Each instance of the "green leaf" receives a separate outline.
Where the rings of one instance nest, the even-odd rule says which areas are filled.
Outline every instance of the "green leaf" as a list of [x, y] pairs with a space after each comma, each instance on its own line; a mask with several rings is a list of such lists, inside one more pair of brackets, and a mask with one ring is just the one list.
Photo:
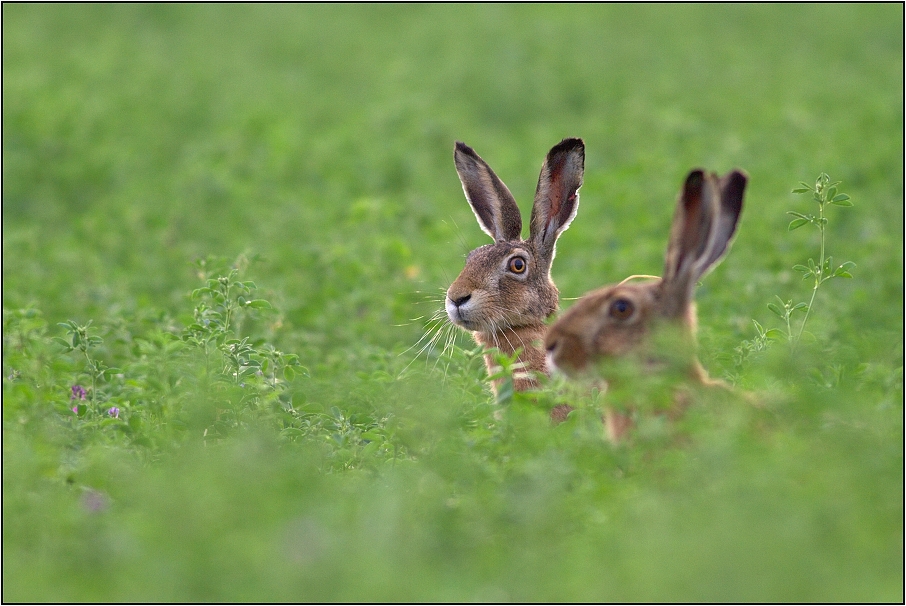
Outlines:
[[787, 211], [787, 214], [800, 218], [808, 220], [814, 218], [809, 215], [807, 215], [793, 211]]
[[791, 193], [800, 194], [805, 193], [812, 190], [810, 188], [806, 186], [807, 187], [793, 189]]
[[71, 351], [73, 349], [70, 342], [60, 337], [52, 337], [52, 341], [64, 347], [67, 351]]
[[842, 264], [835, 270], [833, 275], [836, 277], [849, 278], [853, 278], [852, 274], [848, 271], [850, 268], [855, 267], [855, 263], [847, 261]]
[[252, 300], [245, 303], [246, 306], [255, 309], [271, 309], [272, 307], [270, 303], [267, 300], [259, 299], [257, 300]]
[[792, 231], [808, 223], [810, 221], [807, 219], [800, 218], [796, 219], [789, 224], [788, 231]]
[[774, 340], [781, 340], [785, 338], [786, 334], [782, 331], [776, 328], [772, 328], [767, 331], [764, 336], [769, 339]]
[[846, 207], [850, 207], [854, 206], [847, 195], [841, 194], [832, 199], [831, 203], [838, 206]]
[[284, 367], [283, 370], [283, 375], [285, 380], [289, 382], [293, 381], [295, 377], [295, 372], [292, 367]]
[[803, 302], [801, 302], [796, 304], [796, 305], [792, 307], [791, 311], [796, 311], [802, 309], [807, 309], [808, 305]]
[[785, 311], [782, 311], [779, 306], [773, 303], [769, 303], [768, 308], [780, 318], [785, 319]]
[[361, 436], [362, 439], [374, 442], [385, 442], [385, 437], [381, 434], [373, 430], [365, 431]]
[[837, 191], [836, 187], [832, 186], [826, 191], [826, 195], [825, 199], [827, 200], [831, 200], [837, 195]]

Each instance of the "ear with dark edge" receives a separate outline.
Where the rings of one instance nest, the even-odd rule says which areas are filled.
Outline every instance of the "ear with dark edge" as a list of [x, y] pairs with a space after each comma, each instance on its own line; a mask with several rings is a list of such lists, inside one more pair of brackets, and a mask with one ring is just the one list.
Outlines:
[[744, 171], [734, 170], [720, 178], [718, 185], [720, 199], [716, 220], [712, 227], [712, 233], [707, 249], [707, 253], [702, 260], [698, 273], [700, 278], [724, 256], [735, 233], [742, 210], [744, 193], [748, 178]]
[[584, 169], [585, 149], [583, 141], [577, 138], [566, 138], [550, 150], [541, 169], [531, 216], [530, 229], [530, 240], [534, 243], [540, 264], [549, 267], [554, 258], [556, 241], [559, 236], [569, 225], [576, 215], [579, 203], [579, 189], [582, 185]]
[[673, 281], [679, 273], [687, 269], [695, 256], [696, 249], [703, 249], [707, 241], [707, 229], [703, 229], [704, 218], [708, 215], [704, 198], [707, 175], [702, 169], [695, 169], [689, 173], [680, 192], [672, 222], [665, 260], [663, 278], [665, 282]]
[[690, 172], [683, 187], [674, 217], [666, 256], [663, 282], [664, 294], [664, 313], [668, 316], [677, 316], [685, 313], [691, 303], [696, 282], [710, 270], [724, 255], [735, 232], [741, 212], [747, 177], [742, 171], [732, 171], [720, 179], [715, 175], [698, 169]]
[[522, 220], [517, 204], [507, 187], [473, 149], [461, 142], [456, 142], [454, 153], [455, 165], [466, 197], [475, 215], [482, 230], [498, 242], [503, 241], [519, 240], [521, 236]]
[[664, 314], [670, 317], [684, 314], [690, 303], [697, 278], [696, 271], [697, 262], [704, 254], [710, 238], [712, 224], [716, 216], [719, 195], [713, 176], [700, 169], [695, 169], [689, 173], [681, 190], [674, 215], [666, 254], [663, 278], [664, 300]]

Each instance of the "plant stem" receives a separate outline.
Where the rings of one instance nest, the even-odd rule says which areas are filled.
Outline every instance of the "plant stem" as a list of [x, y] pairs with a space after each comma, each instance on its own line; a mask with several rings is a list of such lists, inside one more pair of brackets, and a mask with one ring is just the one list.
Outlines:
[[794, 337], [791, 325], [791, 317], [792, 311], [789, 305], [786, 305], [787, 309], [785, 311], [785, 318], [787, 329], [788, 340], [792, 349], [795, 349]]
[[815, 281], [809, 303], [805, 311], [805, 316], [800, 326], [800, 329], [792, 348], [793, 353], [801, 338], [816, 296], [817, 290], [823, 280], [823, 271], [825, 260], [825, 227], [824, 214], [825, 200], [819, 200], [819, 212], [818, 225], [820, 233], [820, 255], [818, 264], [815, 275]]
[[[86, 347], [83, 351], [86, 357], [87, 362], [91, 377], [92, 386], [91, 391], [91, 400], [96, 403], [97, 402], [96, 383], [96, 379], [97, 369], [90, 356], [89, 355]], [[86, 339], [87, 337], [87, 330], [86, 332]]]

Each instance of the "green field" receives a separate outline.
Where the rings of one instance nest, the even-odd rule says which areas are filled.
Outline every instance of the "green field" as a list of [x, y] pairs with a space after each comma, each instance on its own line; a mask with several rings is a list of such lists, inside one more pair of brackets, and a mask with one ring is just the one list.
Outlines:
[[[764, 5], [3, 5], [3, 601], [231, 601], [903, 601], [903, 458], [903, 6], [899, 4]], [[745, 169], [750, 177], [739, 233], [727, 258], [698, 288], [700, 359], [711, 374], [736, 384], [736, 395], [703, 394], [682, 421], [667, 425], [653, 416], [619, 447], [605, 441], [599, 419], [600, 399], [555, 381], [534, 400], [520, 396], [495, 403], [480, 356], [463, 332], [453, 350], [415, 348], [470, 249], [489, 242], [474, 221], [453, 167], [453, 141], [471, 144], [507, 184], [527, 216], [544, 153], [569, 135], [584, 138], [587, 158], [578, 216], [561, 238], [552, 270], [566, 308], [584, 292], [632, 274], [659, 274], [677, 190], [690, 168]], [[855, 205], [828, 208], [827, 250], [837, 264], [853, 261], [852, 277], [822, 284], [795, 352], [782, 339], [754, 352], [755, 326], [786, 328], [766, 306], [774, 300], [808, 301], [812, 287], [792, 267], [818, 257], [818, 231], [810, 226], [788, 232], [789, 212], [816, 213], [812, 199], [790, 191], [826, 171]], [[551, 428], [546, 408], [571, 393], [578, 409], [565, 424]]]

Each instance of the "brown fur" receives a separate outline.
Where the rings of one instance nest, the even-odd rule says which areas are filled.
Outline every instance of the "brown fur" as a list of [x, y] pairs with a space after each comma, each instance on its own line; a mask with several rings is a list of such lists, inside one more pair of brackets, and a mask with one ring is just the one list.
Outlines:
[[[741, 213], [746, 177], [741, 171], [734, 171], [721, 178], [703, 171], [691, 171], [679, 198], [666, 254], [664, 278], [642, 283], [622, 283], [593, 291], [585, 295], [552, 326], [546, 335], [545, 344], [552, 365], [572, 376], [594, 372], [596, 361], [639, 353], [646, 370], [653, 371], [663, 365], [658, 352], [651, 350], [652, 333], [664, 325], [676, 326], [681, 339], [679, 363], [692, 381], [701, 385], [716, 386], [723, 383], [710, 379], [695, 355], [697, 322], [693, 296], [694, 284], [725, 255]], [[631, 425], [630, 417], [609, 409], [604, 415], [608, 434], [614, 442], [622, 438]], [[689, 402], [688, 392], [678, 388], [673, 414], [680, 414]]]
[[[521, 215], [508, 189], [484, 161], [470, 148], [461, 143], [456, 144], [455, 161], [463, 189], [481, 228], [496, 241], [473, 250], [467, 258], [465, 267], [447, 291], [446, 309], [451, 322], [472, 333], [475, 340], [487, 349], [496, 348], [508, 356], [521, 349], [518, 359], [526, 371], [514, 377], [514, 387], [518, 392], [533, 389], [539, 385], [533, 375], [548, 373], [544, 351], [539, 346], [546, 332], [545, 320], [558, 310], [559, 293], [549, 275], [557, 238], [568, 226], [576, 214], [584, 164], [584, 145], [580, 139], [565, 139], [550, 151], [542, 167], [531, 217], [529, 239], [521, 239]], [[485, 359], [489, 372], [493, 372], [493, 358], [486, 354]], [[513, 271], [512, 262], [522, 263], [521, 271]], [[491, 386], [496, 394], [500, 381]]]

